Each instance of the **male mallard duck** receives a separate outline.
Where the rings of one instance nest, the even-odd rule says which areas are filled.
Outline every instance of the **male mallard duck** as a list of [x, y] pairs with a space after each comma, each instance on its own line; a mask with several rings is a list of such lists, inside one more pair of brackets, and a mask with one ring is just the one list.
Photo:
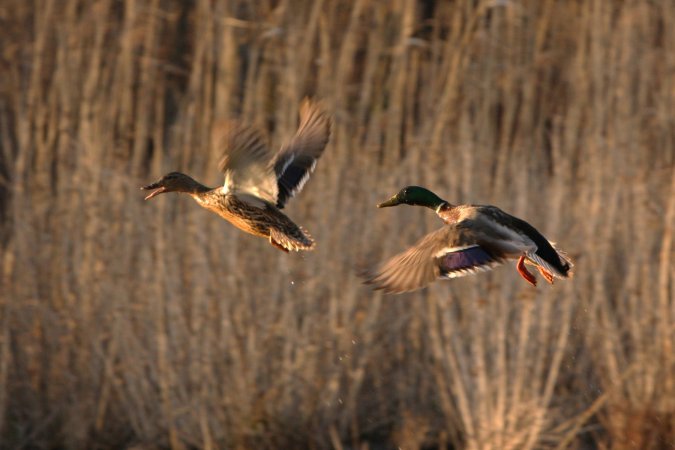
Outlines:
[[200, 205], [214, 212], [245, 232], [268, 239], [272, 245], [285, 252], [312, 249], [314, 245], [312, 238], [281, 211], [288, 199], [300, 192], [312, 172], [328, 141], [330, 132], [330, 118], [315, 104], [306, 99], [300, 107], [300, 124], [295, 137], [272, 158], [259, 132], [252, 128], [231, 121], [214, 129], [214, 142], [217, 147], [222, 147], [223, 155], [217, 167], [226, 175], [223, 187], [211, 188], [205, 186], [183, 173], [173, 172], [166, 175], [156, 182], [140, 188], [146, 190], [154, 190], [144, 199], [148, 200], [160, 194], [170, 192], [182, 192], [190, 194]]
[[446, 225], [442, 228], [427, 235], [414, 246], [383, 263], [367, 274], [367, 282], [387, 292], [398, 293], [418, 289], [437, 279], [455, 278], [481, 271], [487, 271], [509, 259], [518, 259], [517, 270], [526, 281], [536, 287], [536, 279], [525, 267], [524, 263], [533, 264], [550, 284], [556, 278], [567, 278], [571, 276], [572, 263], [568, 257], [554, 248], [552, 244], [530, 224], [506, 213], [495, 206], [479, 205], [452, 205], [425, 188], [414, 186], [408, 186], [386, 201], [378, 205], [379, 209], [403, 204], [424, 206], [433, 209]]

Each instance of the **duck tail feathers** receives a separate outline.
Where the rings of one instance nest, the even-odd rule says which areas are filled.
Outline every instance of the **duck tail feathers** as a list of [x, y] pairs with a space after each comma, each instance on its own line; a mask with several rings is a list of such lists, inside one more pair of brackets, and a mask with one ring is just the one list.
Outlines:
[[560, 259], [563, 266], [566, 270], [564, 277], [567, 278], [572, 278], [574, 275], [574, 264], [571, 258], [568, 253], [558, 248], [554, 243], [550, 243], [556, 251]]
[[273, 245], [282, 247], [287, 250], [298, 251], [302, 250], [306, 251], [314, 249], [315, 243], [310, 234], [302, 227], [299, 226], [291, 232], [274, 229], [270, 229], [270, 240], [273, 244]]
[[574, 273], [573, 269], [574, 265], [567, 253], [559, 249], [554, 242], [549, 242], [555, 251], [559, 259], [559, 262], [550, 262], [544, 259], [536, 253], [534, 252], [527, 254], [527, 258], [533, 262], [536, 265], [541, 267], [554, 276], [558, 278], [572, 278]]

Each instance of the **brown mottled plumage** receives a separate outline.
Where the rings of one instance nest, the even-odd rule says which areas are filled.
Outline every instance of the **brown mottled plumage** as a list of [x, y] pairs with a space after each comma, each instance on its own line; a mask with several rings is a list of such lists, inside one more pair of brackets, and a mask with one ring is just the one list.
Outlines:
[[182, 173], [176, 172], [169, 173], [156, 182], [142, 188], [146, 190], [153, 190], [145, 199], [150, 199], [159, 194], [169, 192], [184, 192], [192, 196], [201, 206], [214, 212], [245, 232], [268, 239], [272, 245], [284, 251], [310, 250], [315, 246], [311, 236], [301, 227], [297, 225], [280, 210], [288, 199], [300, 192], [316, 165], [327, 144], [330, 133], [330, 118], [314, 103], [306, 99], [300, 107], [300, 125], [293, 139], [272, 158], [260, 134], [251, 127], [234, 122], [225, 122], [214, 127], [213, 140], [217, 150], [223, 152], [218, 166], [225, 176], [224, 186], [211, 189]]

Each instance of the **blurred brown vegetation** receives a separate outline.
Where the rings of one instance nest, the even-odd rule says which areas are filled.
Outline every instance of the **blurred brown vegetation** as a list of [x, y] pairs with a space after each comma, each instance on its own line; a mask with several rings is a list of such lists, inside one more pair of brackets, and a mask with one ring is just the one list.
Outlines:
[[[675, 281], [673, 227], [675, 220], [675, 10], [671, 1], [551, 0], [432, 1], [254, 0], [76, 0], [48, 1], [2, 0], [0, 14], [0, 448], [251, 448], [662, 449], [675, 447]], [[271, 146], [278, 147], [296, 128], [298, 103], [306, 94], [322, 99], [334, 118], [332, 140], [305, 192], [288, 204], [287, 213], [311, 232], [319, 246], [313, 253], [287, 255], [239, 231], [184, 196], [167, 195], [146, 204], [138, 187], [176, 169], [214, 186], [221, 182], [208, 141], [211, 123], [218, 117], [242, 117], [269, 132]], [[408, 207], [379, 211], [373, 206], [406, 184], [423, 184], [453, 202], [493, 203], [531, 222], [577, 259], [575, 279], [532, 290], [509, 266], [484, 275], [440, 283], [418, 293], [393, 298], [369, 291], [354, 270], [395, 253], [440, 224], [432, 212]]]

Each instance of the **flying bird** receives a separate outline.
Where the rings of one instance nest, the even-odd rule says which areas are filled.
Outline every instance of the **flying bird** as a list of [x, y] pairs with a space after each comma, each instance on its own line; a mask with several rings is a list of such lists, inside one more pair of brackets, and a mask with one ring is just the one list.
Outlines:
[[489, 270], [511, 259], [518, 260], [516, 267], [520, 275], [531, 285], [536, 286], [537, 280], [525, 267], [526, 263], [535, 266], [546, 281], [552, 284], [555, 278], [570, 278], [572, 273], [573, 262], [531, 225], [523, 220], [506, 213], [497, 207], [488, 205], [453, 205], [423, 187], [408, 186], [386, 201], [376, 206], [380, 208], [405, 204], [422, 206], [433, 209], [445, 224], [442, 228], [428, 234], [412, 247], [382, 263], [365, 273], [367, 283], [390, 293], [399, 293], [419, 289], [438, 279], [450, 279]]
[[315, 244], [310, 235], [281, 211], [289, 199], [301, 191], [313, 171], [329, 140], [331, 120], [316, 102], [305, 99], [300, 108], [300, 124], [294, 137], [272, 157], [260, 133], [253, 127], [230, 121], [213, 128], [213, 141], [217, 151], [223, 152], [218, 164], [219, 170], [224, 173], [224, 185], [214, 188], [207, 187], [185, 174], [178, 172], [168, 173], [156, 182], [140, 188], [152, 191], [145, 200], [167, 192], [181, 192], [189, 194], [199, 205], [214, 212], [245, 232], [268, 239], [271, 244], [282, 251], [311, 250]]

